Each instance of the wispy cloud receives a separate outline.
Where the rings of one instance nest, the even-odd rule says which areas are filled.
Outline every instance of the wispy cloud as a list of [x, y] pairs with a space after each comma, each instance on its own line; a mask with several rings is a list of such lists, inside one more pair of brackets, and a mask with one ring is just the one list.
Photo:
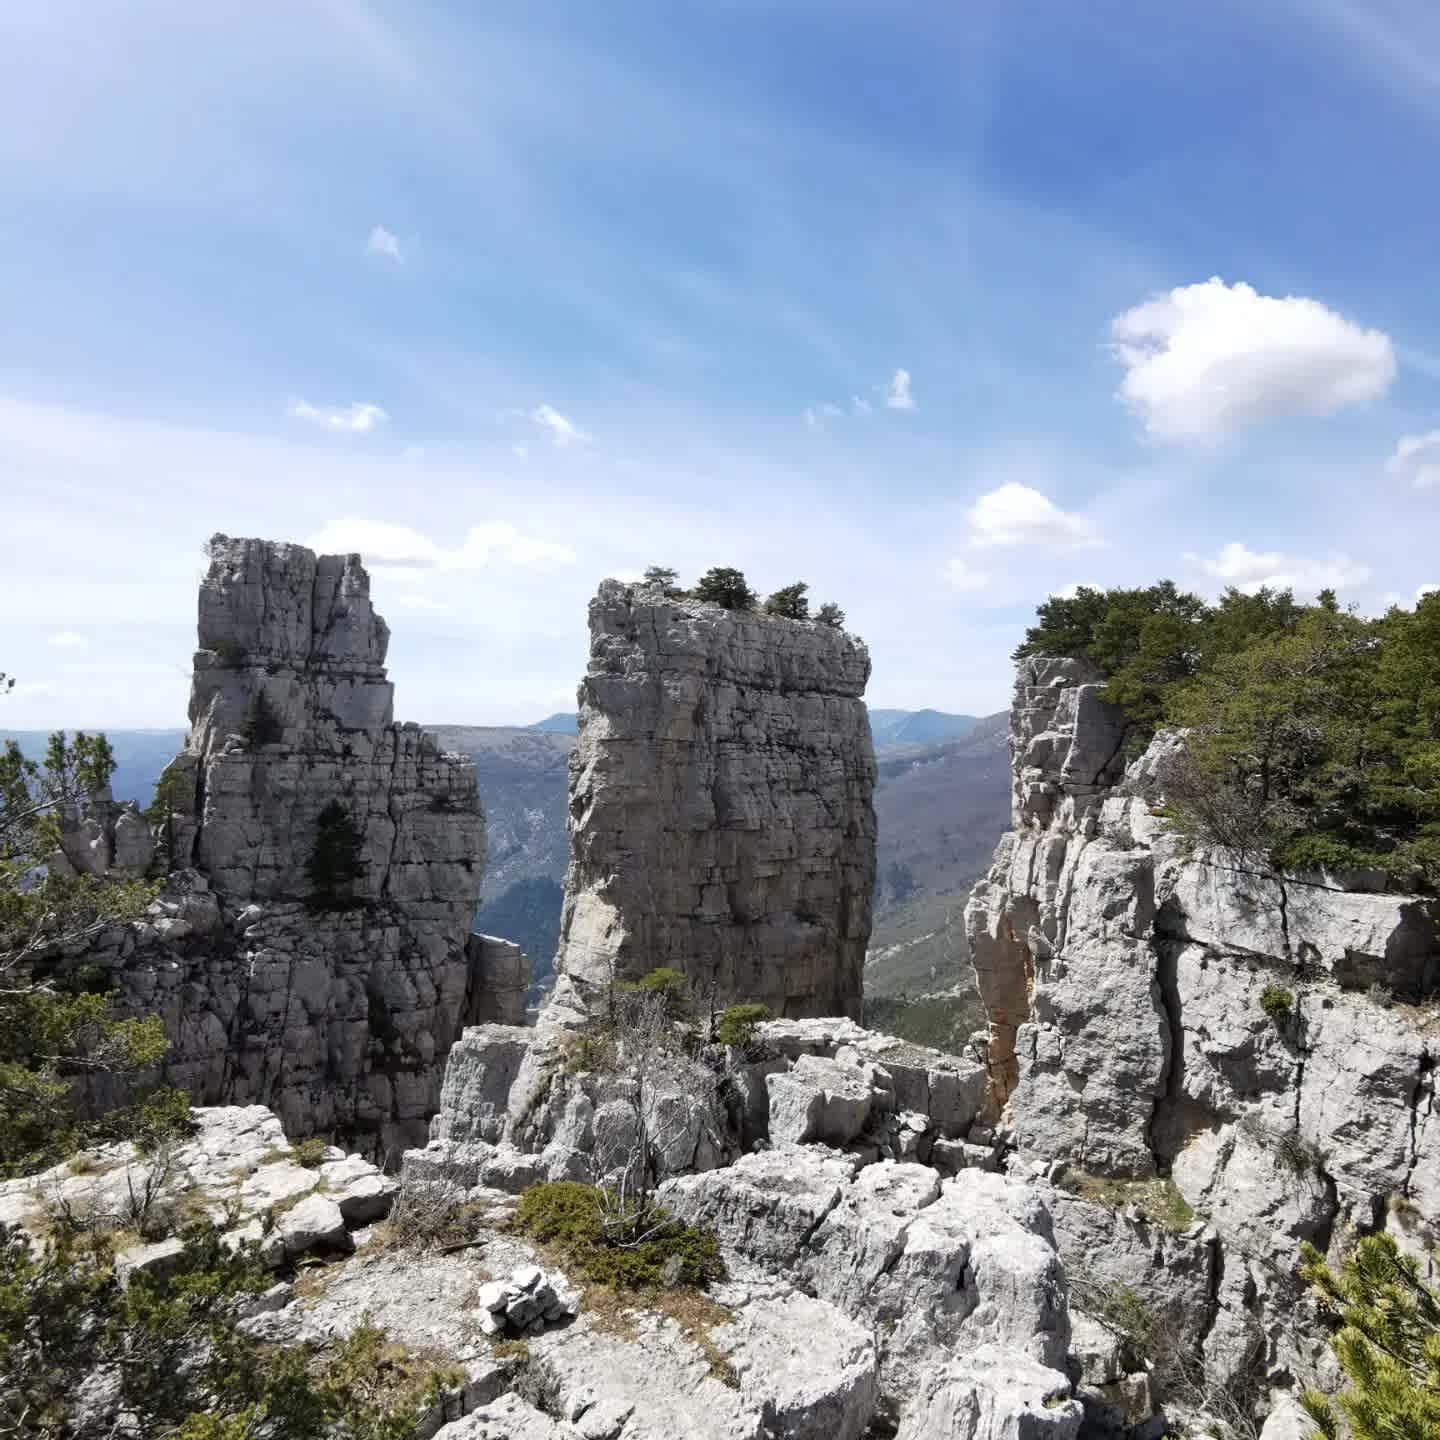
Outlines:
[[548, 403], [542, 403], [529, 412], [529, 419], [549, 433], [553, 443], [562, 449], [572, 445], [589, 443], [593, 437]]
[[460, 572], [481, 570], [496, 559], [527, 569], [548, 570], [575, 563], [576, 553], [570, 545], [529, 536], [508, 522], [492, 522], [470, 527], [460, 545], [448, 549], [409, 526], [351, 516], [332, 521], [306, 543], [320, 553], [359, 553], [367, 562], [388, 571], [410, 574], [413, 579], [428, 571]]
[[1319, 558], [1301, 556], [1278, 551], [1253, 551], [1242, 542], [1229, 542], [1212, 558], [1188, 552], [1185, 558], [1212, 578], [1247, 593], [1266, 587], [1313, 593], [1326, 588], [1342, 588], [1364, 584], [1371, 577], [1370, 567], [1346, 555], [1338, 553]]
[[286, 409], [290, 416], [332, 431], [359, 434], [368, 433], [389, 420], [389, 415], [384, 409], [374, 403], [352, 402], [346, 407], [330, 408], [316, 406], [300, 398], [295, 398]]
[[1117, 396], [1136, 413], [1150, 436], [1167, 441], [1215, 440], [1249, 424], [1280, 416], [1324, 416], [1384, 395], [1396, 375], [1396, 355], [1390, 338], [1377, 329], [1363, 329], [1312, 298], [1263, 296], [1244, 282], [1230, 286], [1215, 277], [1206, 282], [1177, 288], [1122, 313], [1113, 321], [1114, 353], [1127, 370]]
[[903, 368], [897, 368], [885, 386], [881, 387], [886, 408], [903, 411], [913, 411], [917, 408], [912, 389], [912, 378], [910, 372]]
[[47, 642], [51, 647], [66, 649], [84, 648], [88, 643], [87, 637], [73, 630], [64, 630], [52, 634], [47, 637]]
[[1404, 436], [1398, 441], [1396, 449], [1387, 462], [1386, 467], [1388, 473], [1410, 479], [1415, 487], [1423, 489], [1440, 485], [1440, 429], [1428, 432]]
[[381, 256], [400, 264], [404, 264], [404, 256], [400, 239], [396, 234], [384, 226], [377, 224], [372, 229], [369, 235], [366, 249], [369, 254]]

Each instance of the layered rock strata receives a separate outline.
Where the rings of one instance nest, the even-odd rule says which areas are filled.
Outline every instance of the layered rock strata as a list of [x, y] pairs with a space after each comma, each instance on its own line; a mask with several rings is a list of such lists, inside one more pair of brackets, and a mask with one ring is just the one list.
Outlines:
[[583, 1002], [612, 982], [667, 965], [684, 972], [702, 996], [766, 1003], [777, 1016], [847, 1015], [858, 1020], [875, 867], [874, 756], [862, 697], [871, 667], [864, 644], [837, 628], [720, 608], [606, 580], [590, 605], [590, 664], [579, 691], [579, 739], [570, 761], [570, 856], [557, 966], [565, 986]]
[[[201, 589], [189, 736], [160, 781], [160, 850], [171, 872], [147, 922], [108, 931], [82, 958], [108, 970], [130, 1007], [162, 1016], [171, 1042], [164, 1078], [205, 1102], [261, 1102], [276, 1109], [290, 1133], [335, 1132], [382, 1150], [420, 1137], [436, 1107], [445, 1055], [466, 1020], [493, 1014], [516, 1019], [517, 961], [469, 935], [485, 854], [484, 823], [470, 761], [444, 753], [418, 726], [393, 722], [393, 688], [384, 670], [389, 631], [370, 603], [368, 577], [357, 556], [318, 556], [301, 546], [215, 536]], [[121, 820], [106, 815], [97, 829], [119, 860]]]
[[1163, 818], [1166, 773], [1182, 742], [1164, 733], [1126, 770], [1119, 751], [1125, 716], [1101, 700], [1101, 677], [1080, 662], [1037, 658], [1021, 662], [1012, 713], [1014, 824], [967, 908], [967, 931], [979, 989], [990, 1011], [990, 1102], [1015, 1167], [1106, 1177], [1118, 1202], [1172, 1184], [1198, 1218], [1172, 1235], [1131, 1207], [1125, 1219], [1073, 1197], [1053, 1205], [1060, 1247], [1077, 1288], [1129, 1289], [1168, 1317], [1171, 1333], [1203, 1355], [1211, 1382], [1256, 1390], [1327, 1376], [1294, 1272], [1301, 1239], [1338, 1253], [1360, 1232], [1385, 1225], [1422, 1253], [1440, 1234], [1440, 1122], [1433, 1110], [1433, 1071], [1440, 1044], [1431, 997], [1440, 974], [1440, 902], [1433, 897], [1354, 891], [1351, 878], [1264, 873], [1188, 847]]

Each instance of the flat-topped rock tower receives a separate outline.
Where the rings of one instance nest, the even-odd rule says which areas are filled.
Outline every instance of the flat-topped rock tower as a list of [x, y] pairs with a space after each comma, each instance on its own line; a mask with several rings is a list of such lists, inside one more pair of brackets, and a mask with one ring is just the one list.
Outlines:
[[520, 1016], [512, 994], [494, 995], [495, 957], [470, 930], [482, 878], [486, 833], [471, 761], [441, 752], [433, 738], [413, 723], [396, 724], [384, 663], [390, 632], [369, 601], [369, 579], [357, 555], [320, 557], [302, 546], [216, 535], [199, 595], [198, 641], [185, 747], [163, 774], [158, 792], [167, 814], [157, 837], [168, 861], [166, 885], [148, 923], [113, 928], [84, 959], [110, 969], [126, 1004], [162, 1016], [171, 1043], [164, 1077], [206, 1103], [260, 1102], [276, 1109], [292, 1135], [329, 1131], [381, 1150], [421, 1136], [437, 1105], [445, 1055], [465, 1024]]
[[875, 874], [874, 755], [863, 697], [870, 670], [869, 654], [860, 639], [821, 624], [739, 612], [608, 579], [590, 604], [590, 662], [579, 690], [579, 739], [570, 762], [570, 858], [557, 964], [563, 990], [590, 1002], [610, 983], [668, 965], [688, 975], [699, 993], [723, 1003], [760, 1000], [779, 1016], [859, 1016]]

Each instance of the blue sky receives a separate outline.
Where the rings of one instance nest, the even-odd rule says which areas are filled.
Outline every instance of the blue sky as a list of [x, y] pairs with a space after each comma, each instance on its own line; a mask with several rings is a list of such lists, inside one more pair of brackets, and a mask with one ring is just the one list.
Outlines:
[[872, 703], [987, 712], [1007, 703], [1011, 651], [1035, 603], [1066, 585], [1175, 579], [1206, 591], [1279, 579], [1374, 610], [1440, 580], [1440, 289], [1434, 282], [1440, 203], [1428, 178], [1440, 136], [1440, 13], [1383, 0], [914, 4], [829, 0], [477, 4], [48, 0], [0, 16], [0, 462], [7, 524], [0, 528], [0, 667], [20, 676], [5, 726], [183, 724], [202, 542], [216, 529], [363, 551], [388, 620], [400, 715], [439, 723], [524, 721], [570, 705], [585, 658], [584, 604], [602, 575], [738, 563], [763, 590], [800, 578], [843, 605], [873, 654]]

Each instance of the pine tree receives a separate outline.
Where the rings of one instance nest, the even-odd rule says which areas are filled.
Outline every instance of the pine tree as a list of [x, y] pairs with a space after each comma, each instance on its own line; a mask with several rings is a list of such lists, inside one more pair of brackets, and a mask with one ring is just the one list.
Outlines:
[[730, 567], [712, 567], [700, 579], [693, 593], [696, 599], [719, 605], [732, 610], [750, 610], [754, 608], [757, 596], [749, 589], [743, 571]]
[[1314, 1247], [1304, 1244], [1301, 1274], [1312, 1286], [1324, 1311], [1337, 1327], [1329, 1340], [1349, 1384], [1334, 1400], [1312, 1389], [1301, 1400], [1325, 1440], [1340, 1440], [1342, 1413], [1354, 1440], [1431, 1440], [1440, 1435], [1440, 1294], [1421, 1280], [1416, 1260], [1401, 1253], [1391, 1235], [1380, 1233], [1362, 1238], [1345, 1259], [1337, 1276]]
[[809, 602], [807, 598], [808, 584], [802, 581], [798, 581], [775, 592], [768, 597], [764, 606], [765, 613], [791, 619], [803, 620], [809, 618]]

